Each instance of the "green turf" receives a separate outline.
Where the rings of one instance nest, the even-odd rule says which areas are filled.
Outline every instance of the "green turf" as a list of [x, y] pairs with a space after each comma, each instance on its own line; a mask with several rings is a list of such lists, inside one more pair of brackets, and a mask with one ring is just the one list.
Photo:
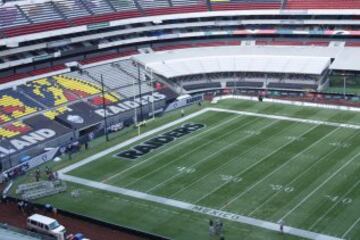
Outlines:
[[[284, 217], [286, 225], [349, 239], [360, 239], [360, 224], [357, 222], [360, 216], [360, 157], [356, 157], [360, 150], [360, 134], [357, 130], [239, 115], [228, 113], [208, 112], [192, 119], [188, 122], [204, 123], [207, 127], [171, 143], [134, 161], [125, 160], [114, 157], [114, 153], [72, 171], [71, 175], [169, 198], [274, 222]], [[166, 206], [69, 183], [70, 191], [64, 194], [40, 200], [41, 203], [50, 202], [59, 207], [110, 222], [129, 226], [176, 239], [211, 239], [207, 232], [207, 216]], [[215, 107], [270, 114], [292, 116], [300, 118], [324, 120], [334, 122], [360, 124], [360, 114], [350, 112], [298, 107], [284, 105], [229, 100], [220, 102]], [[226, 239], [300, 239], [242, 224], [225, 221]], [[135, 135], [136, 130], [126, 130], [123, 136], [114, 137], [110, 143], [103, 144], [99, 142], [90, 151], [81, 153], [72, 160], [62, 162], [61, 167], [67, 165]], [[179, 114], [175, 112], [149, 124], [144, 131], [151, 129], [178, 118]], [[80, 189], [80, 198], [74, 199], [68, 196], [71, 189]], [[196, 106], [187, 112], [197, 111]]]

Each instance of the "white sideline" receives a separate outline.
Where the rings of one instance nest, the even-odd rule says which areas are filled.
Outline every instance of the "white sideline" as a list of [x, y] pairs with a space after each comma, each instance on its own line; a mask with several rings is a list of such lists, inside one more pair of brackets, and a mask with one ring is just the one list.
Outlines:
[[[205, 207], [177, 200], [152, 195], [145, 193], [106, 184], [63, 174], [59, 174], [59, 177], [64, 180], [94, 188], [105, 191], [107, 191], [135, 198], [149, 201], [157, 203], [164, 205], [182, 209], [191, 211], [197, 213], [205, 214], [211, 216], [231, 221], [250, 225], [273, 231], [279, 232], [280, 228], [279, 224], [267, 221], [257, 219], [236, 214], [229, 212]], [[284, 226], [284, 232], [287, 234], [304, 238], [315, 240], [342, 240], [339, 238], [335, 237], [313, 232], [300, 229], [288, 226]]]
[[356, 129], [360, 129], [360, 125], [350, 124], [331, 122], [318, 120], [306, 119], [291, 117], [265, 114], [250, 112], [233, 110], [216, 108], [210, 107], [209, 110], [213, 111], [231, 113], [243, 115], [248, 116], [252, 116], [265, 118], [272, 119], [280, 120], [297, 122], [310, 124], [325, 125], [329, 126], [345, 128]]
[[[297, 101], [285, 100], [268, 98], [264, 98], [263, 101], [266, 102], [282, 104], [298, 106], [307, 107], [312, 107], [319, 108], [336, 110], [347, 111], [360, 112], [360, 108], [358, 107], [341, 106], [337, 105], [327, 104], [323, 104], [308, 102]], [[220, 100], [231, 99], [236, 99], [252, 101], [258, 101], [258, 97], [251, 96], [235, 95], [228, 95], [224, 96], [215, 97], [213, 100], [214, 104], [215, 103]]]
[[[253, 116], [271, 119], [297, 122], [309, 124], [322, 125], [354, 129], [360, 129], [360, 125], [338, 123], [316, 120], [298, 118], [274, 115], [270, 115], [251, 112], [230, 110], [210, 107], [201, 110], [174, 121], [130, 139], [75, 163], [59, 170], [59, 177], [64, 180], [91, 187], [124, 195], [165, 205], [192, 211], [195, 212], [217, 217], [236, 222], [247, 224], [274, 231], [279, 231], [279, 224], [240, 215], [229, 212], [204, 207], [185, 202], [152, 195], [145, 193], [106, 184], [68, 175], [66, 173], [85, 165], [109, 154], [115, 151], [125, 147], [168, 128], [210, 111], [232, 113], [247, 116]], [[284, 227], [284, 232], [288, 234], [314, 240], [340, 240], [342, 239], [330, 236], [287, 226]]]

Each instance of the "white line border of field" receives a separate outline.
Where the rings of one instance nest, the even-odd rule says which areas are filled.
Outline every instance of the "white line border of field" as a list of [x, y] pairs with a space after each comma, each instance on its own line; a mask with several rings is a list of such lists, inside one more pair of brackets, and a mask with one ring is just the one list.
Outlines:
[[[278, 120], [298, 122], [302, 123], [320, 125], [324, 125], [343, 128], [360, 129], [360, 125], [348, 124], [323, 121], [290, 117], [257, 113], [252, 112], [224, 109], [209, 107], [159, 127], [123, 142], [69, 166], [59, 170], [59, 177], [63, 180], [99, 189], [132, 197], [143, 200], [151, 201], [165, 205], [174, 207], [221, 218], [254, 226], [274, 231], [279, 231], [280, 228], [279, 224], [240, 215], [220, 210], [205, 207], [189, 203], [157, 196], [124, 188], [114, 186], [77, 177], [66, 175], [66, 173], [85, 165], [111, 153], [164, 130], [207, 112], [212, 111], [237, 114], [247, 116], [252, 116]], [[335, 237], [295, 228], [285, 225], [284, 232], [288, 234], [305, 238], [316, 240], [342, 240]], [[136, 166], [147, 160], [145, 160], [133, 165]]]

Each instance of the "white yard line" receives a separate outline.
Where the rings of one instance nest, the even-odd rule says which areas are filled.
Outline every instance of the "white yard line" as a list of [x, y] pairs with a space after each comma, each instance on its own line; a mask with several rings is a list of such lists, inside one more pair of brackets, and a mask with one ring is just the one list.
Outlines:
[[341, 238], [343, 238], [343, 240], [346, 236], [347, 235], [351, 232], [358, 223], [360, 223], [360, 217], [348, 228], [350, 229], [346, 229], [348, 230], [343, 234]]
[[[327, 158], [327, 156], [331, 154], [336, 150], [338, 149], [334, 148], [333, 149], [329, 151], [329, 152], [312, 164], [304, 171], [300, 174], [295, 177], [295, 178], [285, 185], [285, 187], [288, 186], [290, 186], [296, 181], [304, 175], [316, 165], [322, 161], [322, 160]], [[252, 211], [248, 214], [246, 215], [251, 216], [252, 216], [254, 212], [255, 212], [261, 208], [275, 197], [282, 192], [279, 192], [281, 191], [277, 192], [270, 197], [266, 199], [263, 203], [259, 205]], [[351, 139], [357, 135], [355, 134], [349, 139]], [[348, 138], [347, 141], [349, 140]], [[311, 228], [310, 229], [311, 231]]]
[[[228, 165], [230, 163], [235, 159], [237, 159], [242, 158], [239, 156], [242, 156], [253, 150], [254, 148], [258, 147], [258, 144], [255, 144], [244, 152], [234, 158], [233, 158], [221, 165], [217, 168], [207, 174], [204, 175], [200, 178], [199, 178], [186, 187], [178, 190], [178, 191], [170, 195], [170, 197], [172, 197], [188, 189], [194, 185], [201, 181], [215, 172], [219, 170], [219, 168], [221, 168]], [[283, 129], [276, 133], [275, 135], [276, 135], [283, 132], [282, 131], [286, 130], [284, 127]], [[267, 139], [266, 141], [271, 141], [271, 139]], [[264, 129], [262, 128], [261, 128], [260, 131]], [[261, 144], [262, 144], [262, 142], [258, 143]]]
[[324, 214], [320, 217], [310, 226], [309, 230], [312, 230], [317, 224], [323, 220], [323, 218], [327, 216], [332, 210], [336, 208], [339, 203], [344, 199], [342, 198], [346, 198], [348, 194], [349, 194], [360, 184], [360, 180], [359, 180], [344, 194], [339, 198], [339, 200], [334, 203]]
[[[336, 150], [335, 148], [333, 149], [323, 156], [323, 157], [316, 161], [312, 164], [304, 171], [303, 171], [292, 180], [283, 187], [290, 186], [295, 182], [309, 171], [316, 165], [321, 162], [321, 160], [325, 159], [325, 158]], [[279, 194], [282, 192], [279, 192], [281, 191], [277, 192], [270, 197], [267, 198], [264, 202], [259, 205], [252, 211], [248, 214], [246, 215], [250, 216], [265, 205], [266, 204]]]
[[[239, 194], [234, 198], [225, 204], [221, 209], [221, 210], [225, 208], [249, 192], [257, 186], [262, 183], [268, 178], [289, 164], [295, 159], [299, 156], [303, 155], [302, 154], [315, 146], [324, 139], [336, 131], [339, 128], [336, 128], [317, 140], [307, 147], [300, 152], [293, 156], [278, 167], [255, 183], [248, 188], [244, 191]], [[303, 133], [302, 137], [304, 135]]]
[[[243, 135], [243, 137], [238, 139], [230, 144], [226, 145], [218, 150], [213, 152], [212, 154], [208, 155], [204, 158], [197, 162], [196, 162], [188, 167], [191, 168], [195, 167], [199, 164], [206, 161], [214, 156], [231, 147], [237, 144], [242, 141], [247, 139], [254, 135]], [[146, 191], [148, 193], [157, 188], [160, 186], [161, 186], [172, 180], [178, 176], [182, 174], [183, 173], [178, 173], [169, 178], [167, 180], [160, 183], [151, 188]], [[266, 125], [265, 128], [275, 124], [278, 121], [274, 121]]]
[[238, 118], [236, 117], [235, 117], [221, 123], [209, 128], [208, 128], [202, 132], [199, 133], [191, 136], [186, 139], [183, 141], [179, 141], [161, 151], [142, 161], [117, 173], [103, 180], [102, 182], [107, 182], [112, 179], [116, 178], [117, 176], [122, 175], [130, 170], [151, 160], [158, 156], [175, 148], [184, 143], [188, 142], [201, 136], [213, 130], [225, 125], [234, 120]]
[[[244, 224], [246, 224], [265, 229], [279, 232], [280, 228], [279, 224], [271, 222], [235, 214], [233, 213], [205, 207], [181, 201], [170, 199], [128, 189], [117, 187], [110, 185], [80, 178], [67, 175], [61, 173], [59, 176], [63, 180], [83, 185], [101, 190], [119, 194], [135, 198], [152, 202], [193, 212], [224, 219], [227, 220]], [[342, 240], [342, 239], [335, 237], [323, 234], [308, 231], [301, 229], [288, 226], [284, 226], [284, 232], [287, 234], [313, 240]]]
[[294, 207], [285, 214], [281, 219], [284, 219], [292, 213], [305, 202], [316, 192], [327, 183], [342, 170], [350, 164], [358, 157], [360, 156], [360, 151], [359, 153], [352, 157], [352, 158], [339, 168], [331, 175], [317, 187], [303, 199]]
[[[287, 142], [265, 156], [258, 161], [254, 163], [234, 176], [237, 177], [238, 177], [245, 173], [249, 170], [256, 166], [272, 155], [279, 151], [293, 142], [297, 140], [294, 139], [289, 142]], [[222, 188], [229, 183], [227, 182], [225, 182], [203, 196], [194, 202], [197, 203], [201, 201], [217, 191]], [[313, 130], [316, 126], [316, 125], [310, 128], [301, 135], [300, 136], [300, 137], [304, 136], [307, 133]]]

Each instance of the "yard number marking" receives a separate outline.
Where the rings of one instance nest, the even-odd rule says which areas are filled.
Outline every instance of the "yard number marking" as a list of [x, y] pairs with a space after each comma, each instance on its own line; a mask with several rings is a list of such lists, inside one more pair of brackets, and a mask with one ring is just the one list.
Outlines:
[[294, 188], [292, 187], [287, 187], [282, 185], [276, 184], [270, 184], [270, 186], [273, 191], [280, 192], [280, 191], [282, 192], [289, 193], [294, 191]]

